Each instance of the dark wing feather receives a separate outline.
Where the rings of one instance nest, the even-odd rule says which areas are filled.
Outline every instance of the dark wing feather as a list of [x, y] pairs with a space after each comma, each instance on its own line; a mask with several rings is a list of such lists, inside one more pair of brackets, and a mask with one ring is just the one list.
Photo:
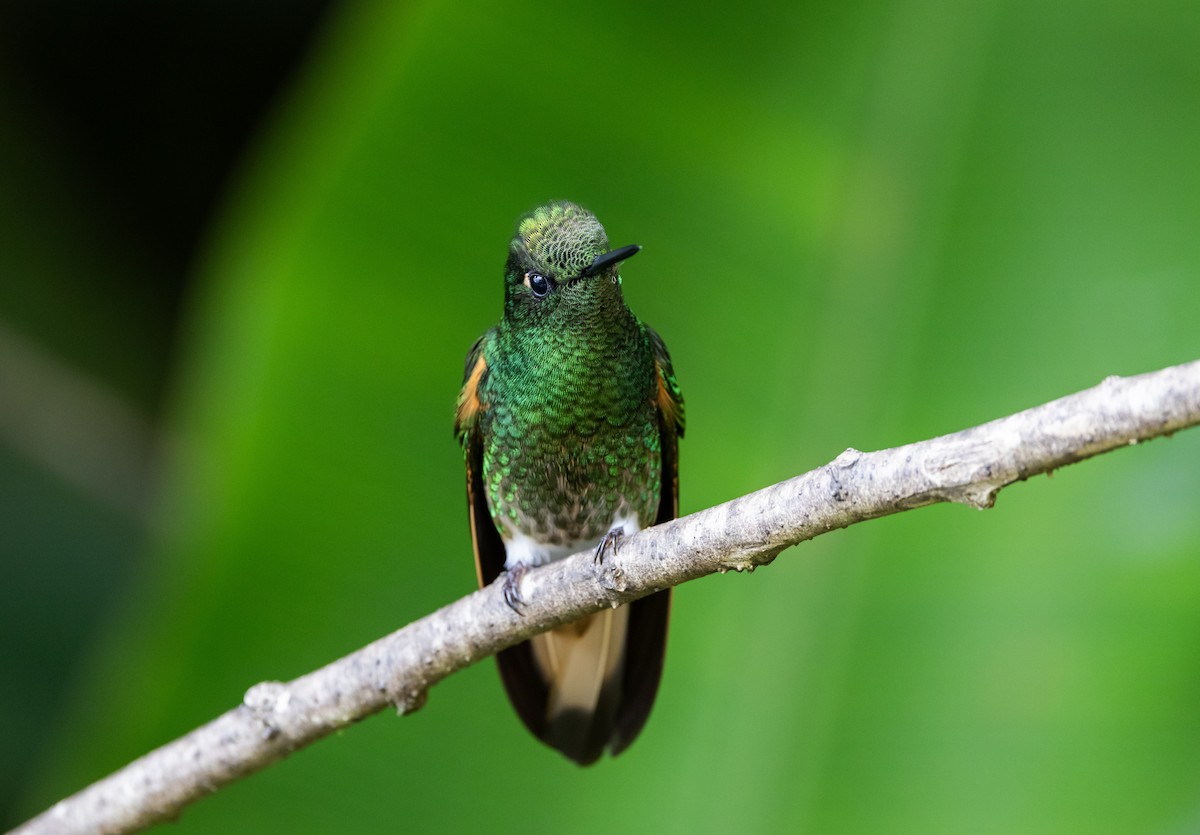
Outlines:
[[490, 330], [476, 341], [467, 355], [464, 373], [464, 382], [457, 401], [454, 432], [464, 450], [470, 523], [479, 587], [489, 585], [504, 568], [505, 551], [502, 540], [492, 521], [487, 504], [483, 480], [483, 448], [480, 424], [487, 407], [484, 400], [488, 371], [484, 347], [492, 334]]
[[[505, 569], [505, 551], [503, 541], [493, 522], [487, 503], [483, 477], [483, 447], [479, 421], [486, 405], [480, 396], [487, 374], [484, 346], [490, 331], [474, 344], [467, 357], [463, 389], [459, 396], [455, 428], [456, 435], [464, 447], [470, 524], [478, 581], [481, 588], [492, 583]], [[525, 642], [497, 654], [497, 663], [509, 698], [521, 719], [535, 736], [546, 742], [546, 709], [549, 690], [535, 664], [529, 643]]]
[[[647, 720], [655, 698], [663, 667], [672, 590], [667, 589], [632, 603], [626, 643], [627, 656], [622, 684], [622, 699], [611, 743], [612, 755], [619, 754], [635, 739]], [[647, 326], [647, 332], [653, 346], [657, 376], [656, 402], [658, 407], [662, 470], [660, 503], [655, 525], [676, 518], [678, 514], [678, 441], [684, 433], [683, 398], [674, 374], [666, 347], [656, 332]]]

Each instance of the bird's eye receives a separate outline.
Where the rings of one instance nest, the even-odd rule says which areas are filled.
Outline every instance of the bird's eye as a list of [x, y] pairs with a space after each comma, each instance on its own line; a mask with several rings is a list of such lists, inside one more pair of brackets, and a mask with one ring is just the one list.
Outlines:
[[554, 288], [554, 283], [549, 279], [536, 272], [527, 272], [524, 277], [524, 283], [531, 291], [535, 298], [541, 299], [546, 297]]

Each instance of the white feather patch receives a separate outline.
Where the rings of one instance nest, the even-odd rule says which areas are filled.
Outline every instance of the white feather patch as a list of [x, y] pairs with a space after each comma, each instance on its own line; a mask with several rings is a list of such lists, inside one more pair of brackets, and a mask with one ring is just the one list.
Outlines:
[[[595, 549], [604, 537], [600, 536], [588, 541], [579, 542], [568, 545], [557, 545], [541, 542], [517, 530], [512, 536], [505, 539], [505, 568], [510, 569], [519, 563], [530, 567], [544, 565], [582, 551]], [[640, 530], [636, 516], [627, 511], [615, 515], [607, 530], [622, 530], [625, 536], [631, 536]]]

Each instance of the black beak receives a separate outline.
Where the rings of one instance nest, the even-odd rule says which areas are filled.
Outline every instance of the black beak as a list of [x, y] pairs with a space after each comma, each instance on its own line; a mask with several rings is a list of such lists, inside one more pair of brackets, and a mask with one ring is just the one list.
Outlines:
[[641, 250], [641, 245], [630, 245], [596, 256], [591, 264], [583, 269], [580, 273], [580, 277], [587, 277], [594, 276], [612, 265], [629, 258]]

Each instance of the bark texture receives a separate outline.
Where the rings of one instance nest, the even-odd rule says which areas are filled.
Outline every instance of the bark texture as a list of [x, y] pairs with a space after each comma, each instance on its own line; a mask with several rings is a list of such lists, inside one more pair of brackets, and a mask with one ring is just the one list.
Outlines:
[[58, 804], [14, 831], [18, 833], [124, 833], [177, 817], [188, 804], [335, 731], [393, 705], [403, 714], [421, 706], [428, 688], [458, 670], [551, 627], [714, 572], [750, 570], [772, 561], [782, 550], [826, 532], [870, 519], [948, 500], [979, 508], [991, 507], [998, 491], [1007, 485], [1119, 447], [1165, 435], [1200, 423], [1200, 361], [1128, 378], [1111, 377], [1095, 387], [995, 421], [938, 438], [866, 454], [850, 448], [823, 467], [728, 502], [651, 529], [623, 541], [619, 553], [596, 566], [589, 551], [527, 573], [520, 588], [526, 603], [519, 614], [506, 606], [499, 583], [476, 592], [341, 659], [290, 682], [263, 682], [251, 688], [238, 706], [196, 730], [153, 751]]

